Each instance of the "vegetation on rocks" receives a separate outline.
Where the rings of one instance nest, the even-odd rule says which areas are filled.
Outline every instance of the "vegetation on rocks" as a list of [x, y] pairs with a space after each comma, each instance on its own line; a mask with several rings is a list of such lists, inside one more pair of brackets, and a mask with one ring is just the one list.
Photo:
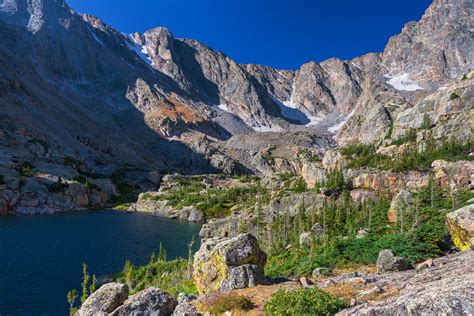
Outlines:
[[257, 195], [265, 191], [261, 186], [252, 183], [244, 187], [212, 188], [206, 189], [204, 185], [197, 178], [192, 181], [182, 181], [177, 190], [170, 191], [165, 194], [158, 197], [161, 200], [166, 200], [172, 206], [177, 209], [188, 206], [195, 205], [207, 219], [214, 218], [221, 218], [230, 215], [230, 209], [238, 204], [251, 203], [255, 201]]
[[[426, 150], [419, 152], [416, 148], [409, 150], [405, 153], [390, 157], [376, 153], [377, 147], [373, 145], [355, 144], [342, 149], [342, 153], [349, 157], [355, 157], [348, 164], [348, 168], [357, 168], [366, 167], [377, 168], [381, 170], [391, 170], [395, 172], [401, 172], [413, 170], [427, 170], [431, 165], [433, 161], [438, 160], [454, 161], [461, 160], [473, 160], [473, 156], [468, 156], [474, 147], [474, 141], [470, 141], [466, 143], [461, 143], [454, 140], [450, 140], [442, 143], [438, 146], [432, 143], [427, 144]], [[393, 143], [396, 144], [406, 141], [403, 139]]]
[[305, 288], [289, 291], [285, 290], [280, 290], [273, 295], [270, 300], [266, 302], [264, 307], [267, 315], [318, 315], [332, 315], [336, 313], [347, 306], [345, 302], [318, 288], [313, 289]]
[[158, 255], [152, 254], [148, 264], [141, 266], [135, 266], [129, 261], [126, 262], [122, 272], [115, 276], [116, 281], [128, 285], [131, 293], [133, 294], [150, 287], [155, 286], [175, 296], [182, 292], [190, 294], [196, 294], [197, 290], [192, 279], [192, 250], [193, 242], [191, 242], [189, 250], [190, 254], [188, 259], [181, 259], [167, 260], [165, 250], [160, 246], [160, 251]]
[[[387, 213], [390, 207], [390, 198], [382, 194], [375, 200], [357, 204], [350, 199], [346, 190], [338, 200], [329, 201], [322, 210], [308, 214], [302, 208], [293, 218], [289, 216], [279, 216], [267, 231], [259, 237], [270, 255], [266, 269], [266, 274], [272, 277], [310, 275], [316, 267], [348, 267], [375, 263], [379, 252], [384, 249], [391, 249], [398, 255], [403, 257], [412, 263], [418, 262], [440, 255], [450, 247], [446, 238], [449, 234], [445, 224], [445, 216], [451, 209], [463, 205], [473, 194], [467, 191], [461, 191], [454, 193], [444, 190], [434, 181], [430, 181], [429, 186], [415, 193], [415, 207], [400, 214], [396, 223], [389, 223]], [[309, 231], [314, 223], [320, 223], [326, 234], [321, 238], [314, 238], [310, 246], [299, 246], [299, 237], [302, 232]]]
[[239, 313], [240, 312], [245, 312], [251, 309], [253, 306], [252, 302], [246, 297], [241, 295], [231, 294], [215, 294], [210, 297], [200, 304], [200, 309], [207, 311], [214, 315], [222, 314], [228, 311]]

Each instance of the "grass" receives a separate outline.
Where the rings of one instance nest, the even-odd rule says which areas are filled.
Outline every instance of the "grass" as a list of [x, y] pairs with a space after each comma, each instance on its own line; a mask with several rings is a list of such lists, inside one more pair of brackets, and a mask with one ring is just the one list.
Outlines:
[[253, 303], [245, 296], [234, 294], [215, 294], [205, 299], [200, 305], [200, 309], [207, 311], [214, 315], [218, 314], [222, 314], [228, 311], [234, 312], [246, 312], [250, 310], [254, 307]]
[[126, 263], [122, 272], [115, 276], [115, 280], [121, 283], [128, 284], [131, 290], [131, 293], [136, 293], [152, 286], [156, 286], [176, 297], [182, 292], [189, 294], [196, 294], [198, 293], [191, 276], [189, 261], [184, 259], [166, 260], [151, 259], [149, 263], [143, 266], [134, 266], [129, 262]]
[[316, 288], [312, 289], [306, 288], [302, 288], [295, 290], [280, 290], [272, 295], [271, 299], [265, 303], [264, 307], [266, 315], [329, 315], [327, 316], [333, 315], [344, 308], [348, 306], [344, 301], [335, 297], [323, 290]]

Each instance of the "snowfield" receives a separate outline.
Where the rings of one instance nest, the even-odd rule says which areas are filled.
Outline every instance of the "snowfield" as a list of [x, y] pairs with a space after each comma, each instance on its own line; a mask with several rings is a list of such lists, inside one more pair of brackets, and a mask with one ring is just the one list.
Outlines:
[[418, 90], [422, 90], [424, 89], [415, 82], [409, 79], [409, 75], [408, 73], [404, 73], [393, 77], [387, 76], [384, 77], [391, 79], [387, 81], [387, 83], [396, 89], [400, 91], [410, 91], [410, 92]]

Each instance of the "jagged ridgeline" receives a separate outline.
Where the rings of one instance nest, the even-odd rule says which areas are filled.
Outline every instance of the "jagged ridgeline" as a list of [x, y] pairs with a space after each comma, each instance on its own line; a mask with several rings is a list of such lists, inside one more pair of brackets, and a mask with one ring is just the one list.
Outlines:
[[474, 309], [471, 294], [474, 289], [472, 264], [474, 195], [473, 129], [474, 123], [474, 1], [464, 0], [434, 0], [419, 21], [406, 23], [400, 34], [391, 38], [383, 52], [372, 53], [349, 60], [332, 59], [304, 64], [296, 71], [274, 69], [263, 65], [243, 65], [195, 40], [175, 38], [169, 29], [158, 27], [142, 33], [123, 34], [90, 15], [76, 13], [62, 0], [0, 0], [0, 214], [47, 214], [62, 211], [112, 207], [118, 210], [145, 212], [158, 216], [201, 223], [201, 249], [194, 255], [190, 246], [188, 258], [168, 260], [163, 248], [142, 267], [127, 261], [111, 283], [99, 287], [84, 266], [82, 293], [71, 291], [68, 296], [72, 314], [79, 307], [78, 315], [152, 313], [188, 315], [209, 311], [216, 314], [228, 311], [275, 315], [322, 314], [470, 314]]

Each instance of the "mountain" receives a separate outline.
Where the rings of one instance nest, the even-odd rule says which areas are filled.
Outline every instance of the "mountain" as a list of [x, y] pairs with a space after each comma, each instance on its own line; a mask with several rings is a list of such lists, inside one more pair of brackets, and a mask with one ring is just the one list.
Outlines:
[[[399, 35], [392, 37], [383, 52], [369, 54], [350, 60], [331, 59], [320, 62], [308, 62], [295, 71], [274, 69], [268, 66], [248, 64], [240, 65], [227, 56], [195, 40], [175, 38], [167, 28], [158, 27], [142, 33], [123, 34], [90, 15], [77, 13], [61, 0], [0, 0], [0, 61], [3, 66], [0, 75], [0, 126], [5, 136], [2, 146], [5, 165], [19, 157], [23, 160], [44, 160], [59, 164], [67, 157], [83, 160], [94, 170], [106, 164], [118, 165], [127, 162], [151, 170], [196, 173], [224, 170], [231, 173], [248, 172], [264, 173], [279, 169], [262, 160], [267, 151], [262, 144], [291, 147], [293, 143], [322, 150], [342, 144], [357, 142], [373, 143], [383, 141], [394, 127], [406, 126], [397, 116], [440, 93], [457, 89], [454, 83], [474, 69], [473, 1], [464, 0], [435, 0], [419, 22], [409, 22]], [[45, 150], [33, 151], [29, 147], [36, 139], [46, 146]], [[434, 120], [440, 115], [433, 110], [430, 116]], [[293, 154], [288, 151], [282, 155], [289, 160]], [[399, 128], [396, 135], [402, 135], [407, 131]], [[453, 121], [466, 125], [470, 120]]]

